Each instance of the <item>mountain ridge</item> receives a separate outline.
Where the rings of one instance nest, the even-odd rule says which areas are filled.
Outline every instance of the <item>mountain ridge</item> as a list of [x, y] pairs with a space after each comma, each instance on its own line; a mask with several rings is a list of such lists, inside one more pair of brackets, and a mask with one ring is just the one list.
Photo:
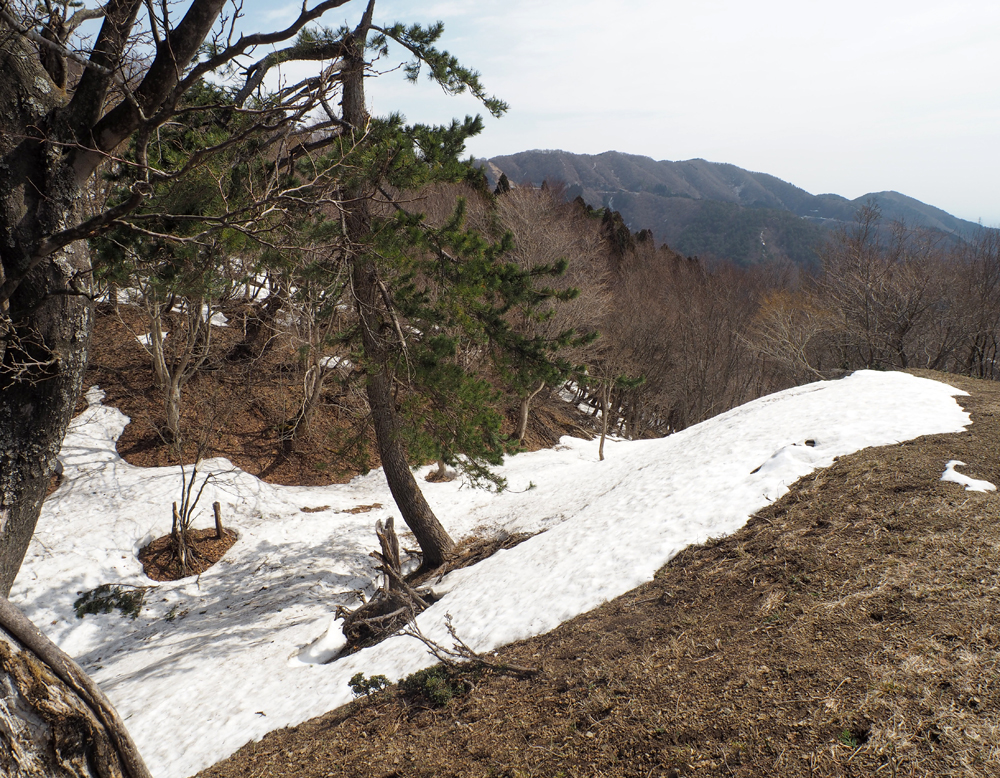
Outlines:
[[771, 174], [746, 170], [730, 163], [717, 163], [698, 158], [680, 161], [662, 160], [616, 151], [587, 156], [558, 150], [534, 150], [482, 160], [503, 173], [513, 184], [563, 181], [568, 200], [580, 196], [591, 206], [617, 209], [632, 230], [650, 229], [658, 240], [685, 254], [712, 256], [748, 265], [783, 255], [800, 265], [816, 265], [817, 253], [827, 231], [852, 222], [859, 207], [873, 199], [887, 220], [903, 220], [909, 225], [933, 230], [952, 240], [966, 241], [980, 229], [980, 225], [951, 215], [944, 210], [892, 190], [869, 193], [853, 200], [831, 193], [815, 195]]

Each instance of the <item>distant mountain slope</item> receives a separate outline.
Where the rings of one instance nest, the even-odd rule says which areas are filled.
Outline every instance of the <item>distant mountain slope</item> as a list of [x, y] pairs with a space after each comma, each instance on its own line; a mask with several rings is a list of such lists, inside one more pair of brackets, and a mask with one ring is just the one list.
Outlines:
[[489, 162], [515, 183], [565, 182], [569, 199], [580, 195], [589, 205], [617, 209], [632, 229], [651, 229], [657, 239], [688, 255], [711, 255], [749, 265], [781, 254], [804, 266], [813, 264], [825, 231], [853, 220], [857, 208], [870, 198], [875, 199], [887, 220], [903, 219], [910, 225], [934, 229], [958, 239], [966, 239], [979, 228], [977, 224], [957, 218], [940, 209], [893, 191], [873, 193], [852, 200], [833, 194], [814, 195], [772, 175], [748, 171], [731, 164], [715, 163], [700, 159], [674, 162], [612, 151], [597, 155], [579, 155], [566, 152], [537, 150], [492, 158]]

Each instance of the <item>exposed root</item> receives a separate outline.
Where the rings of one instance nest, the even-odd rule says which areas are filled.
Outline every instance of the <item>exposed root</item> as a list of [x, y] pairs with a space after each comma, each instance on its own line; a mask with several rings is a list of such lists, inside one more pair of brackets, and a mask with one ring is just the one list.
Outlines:
[[338, 606], [337, 617], [343, 619], [342, 629], [348, 643], [338, 656], [349, 654], [363, 647], [373, 645], [398, 632], [437, 599], [431, 590], [419, 590], [410, 585], [402, 575], [398, 539], [395, 532], [393, 518], [389, 517], [384, 527], [381, 521], [376, 521], [376, 532], [382, 551], [370, 554], [379, 561], [378, 570], [384, 578], [378, 591], [370, 601], [353, 610]]

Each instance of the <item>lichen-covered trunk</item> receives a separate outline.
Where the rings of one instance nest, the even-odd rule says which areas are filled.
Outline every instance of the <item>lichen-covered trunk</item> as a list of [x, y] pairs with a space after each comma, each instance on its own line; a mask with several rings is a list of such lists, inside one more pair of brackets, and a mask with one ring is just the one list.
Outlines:
[[56, 93], [27, 45], [13, 35], [0, 48], [0, 174], [0, 288], [13, 289], [7, 300], [0, 300], [0, 472], [0, 595], [8, 595], [31, 539], [61, 444], [82, 386], [92, 321], [90, 258], [85, 242], [76, 242], [39, 260], [38, 247], [42, 239], [76, 224], [80, 190], [61, 143], [75, 142], [59, 124]]
[[121, 769], [108, 769], [110, 762], [107, 738], [99, 735], [101, 728], [91, 712], [29, 652], [12, 642], [5, 636], [0, 636], [0, 775], [15, 778], [101, 778], [121, 775]]
[[6, 778], [150, 778], [149, 773], [119, 718], [106, 698], [75, 663], [50, 642], [15, 608], [5, 598], [0, 598], [0, 774]]
[[80, 223], [79, 205], [83, 183], [68, 161], [69, 151], [79, 142], [59, 116], [64, 93], [54, 88], [30, 44], [0, 23], [0, 209], [0, 775], [21, 778], [149, 778], [149, 774], [111, 705], [80, 669], [6, 601], [33, 534], [61, 444], [82, 386], [93, 319], [90, 257], [86, 243], [77, 241], [55, 251], [42, 251], [43, 240]]

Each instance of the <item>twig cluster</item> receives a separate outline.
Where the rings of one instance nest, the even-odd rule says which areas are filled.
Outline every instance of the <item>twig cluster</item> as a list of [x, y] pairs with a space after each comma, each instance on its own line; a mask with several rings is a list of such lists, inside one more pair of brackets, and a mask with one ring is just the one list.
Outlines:
[[496, 661], [474, 650], [459, 637], [453, 623], [451, 613], [445, 615], [446, 624], [449, 635], [454, 642], [451, 648], [447, 648], [440, 643], [424, 635], [414, 620], [402, 630], [402, 634], [415, 638], [424, 644], [432, 655], [441, 663], [451, 668], [456, 668], [464, 664], [471, 663], [475, 666], [487, 668], [496, 672], [523, 677], [532, 677], [541, 671], [537, 668], [532, 668]]

